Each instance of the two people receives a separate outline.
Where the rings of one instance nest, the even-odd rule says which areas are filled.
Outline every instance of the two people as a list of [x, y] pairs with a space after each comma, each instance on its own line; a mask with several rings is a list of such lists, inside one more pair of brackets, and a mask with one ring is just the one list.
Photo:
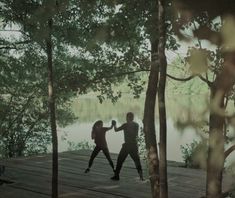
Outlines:
[[[97, 121], [94, 125], [93, 127], [92, 134], [92, 138], [96, 139], [95, 140], [96, 146], [92, 153], [91, 157], [90, 158], [88, 167], [85, 172], [89, 172], [90, 169], [94, 159], [101, 150], [102, 150], [108, 160], [110, 165], [114, 172], [114, 176], [110, 179], [114, 180], [118, 180], [120, 179], [119, 175], [123, 164], [125, 160], [128, 155], [129, 154], [135, 163], [135, 165], [141, 180], [143, 180], [143, 176], [142, 169], [138, 152], [138, 144], [137, 142], [139, 126], [135, 121], [134, 123], [134, 115], [131, 111], [126, 114], [126, 123], [125, 123], [119, 127], [116, 126], [116, 121], [112, 121], [112, 125], [109, 127], [103, 127], [103, 122], [101, 121]], [[107, 145], [106, 138], [105, 140], [105, 135], [107, 131], [113, 128], [114, 127], [115, 132], [122, 131], [124, 132], [124, 144], [123, 144], [118, 156], [117, 162], [116, 169], [114, 169], [113, 163], [110, 157], [109, 151]], [[97, 125], [97, 122], [101, 123]]]

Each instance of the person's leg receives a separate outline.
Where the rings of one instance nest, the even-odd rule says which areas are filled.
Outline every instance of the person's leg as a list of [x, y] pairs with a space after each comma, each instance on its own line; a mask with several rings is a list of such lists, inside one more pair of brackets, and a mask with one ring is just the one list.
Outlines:
[[138, 147], [134, 147], [130, 149], [130, 153], [129, 153], [134, 162], [139, 175], [141, 180], [143, 180], [143, 175], [142, 168], [139, 155], [138, 152]]
[[111, 160], [110, 154], [108, 148], [103, 148], [102, 150], [104, 154], [109, 162], [109, 163], [113, 170], [114, 172], [114, 165], [112, 159]]
[[120, 151], [118, 156], [116, 168], [114, 177], [110, 178], [114, 180], [119, 180], [119, 177], [120, 171], [122, 167], [123, 163], [125, 160], [128, 154], [127, 148], [124, 146], [123, 145]]
[[91, 167], [93, 163], [93, 161], [100, 151], [101, 149], [100, 148], [96, 146], [93, 151], [90, 158], [88, 167], [85, 171], [85, 173], [88, 173], [89, 172]]

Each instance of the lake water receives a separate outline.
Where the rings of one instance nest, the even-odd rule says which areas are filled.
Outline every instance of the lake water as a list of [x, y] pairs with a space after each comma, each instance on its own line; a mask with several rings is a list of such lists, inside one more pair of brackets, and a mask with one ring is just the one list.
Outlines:
[[[193, 139], [199, 139], [192, 131], [194, 130], [192, 129], [187, 132], [188, 133], [180, 134], [175, 130], [174, 124], [171, 119], [168, 119], [168, 125], [167, 123], [168, 131], [168, 139], [167, 137], [168, 145], [168, 160], [182, 161], [182, 158], [180, 149], [180, 145], [184, 145], [188, 143], [192, 142]], [[68, 149], [68, 145], [66, 141], [64, 140], [63, 140], [65, 135], [68, 142], [69, 141], [71, 141], [77, 143], [84, 140], [88, 141], [91, 145], [93, 142], [90, 137], [91, 137], [91, 129], [93, 122], [83, 123], [79, 123], [79, 122], [67, 127], [59, 132], [60, 133], [59, 138], [59, 151], [65, 151]], [[106, 137], [108, 144], [110, 152], [117, 153], [119, 152], [122, 144], [124, 140], [122, 132], [117, 132], [117, 133], [112, 130], [110, 130], [106, 135]], [[105, 122], [103, 126], [109, 126], [109, 122]], [[66, 131], [66, 135], [65, 134]]]
[[[77, 122], [67, 127], [58, 129], [59, 147], [60, 152], [68, 150], [68, 141], [78, 143], [85, 140], [91, 144], [94, 144], [91, 138], [91, 129], [94, 122], [99, 119], [103, 120], [105, 126], [110, 126], [112, 119], [117, 120], [117, 126], [125, 122], [126, 112], [132, 111], [135, 115], [135, 119], [142, 128], [142, 124], [144, 105], [144, 96], [138, 99], [134, 99], [128, 96], [126, 97], [122, 97], [117, 103], [113, 104], [109, 101], [105, 101], [101, 105], [96, 97], [84, 96], [75, 100], [72, 106], [75, 113], [78, 118]], [[179, 95], [166, 98], [167, 104], [167, 129], [168, 133], [167, 138], [167, 156], [168, 160], [183, 161], [180, 146], [188, 144], [195, 140], [200, 140], [201, 135], [205, 135], [199, 127], [192, 126], [189, 122], [200, 122], [207, 119], [208, 113], [206, 110], [207, 96], [203, 95], [197, 96], [184, 96]], [[118, 153], [124, 140], [123, 132], [115, 132], [111, 130], [107, 132], [106, 137], [110, 151], [114, 153]], [[187, 123], [187, 126], [182, 130], [175, 126], [178, 121]], [[158, 109], [156, 106], [156, 130], [158, 131], [159, 124], [158, 117]]]
[[[59, 151], [66, 151], [68, 148], [67, 140], [68, 141], [76, 143], [80, 142], [84, 140], [90, 142], [88, 143], [93, 144], [93, 140], [91, 140], [91, 129], [93, 124], [96, 120], [100, 119], [104, 121], [104, 126], [110, 126], [111, 120], [113, 119], [117, 120], [117, 124], [119, 125], [125, 122], [125, 118], [126, 112], [132, 111], [135, 115], [135, 119], [139, 124], [142, 128], [142, 122], [144, 106], [144, 98], [136, 99], [129, 97], [124, 97], [120, 99], [117, 103], [113, 104], [109, 101], [105, 101], [104, 103], [100, 104], [97, 98], [87, 96], [75, 100], [73, 104], [73, 110], [78, 117], [78, 121], [71, 125], [64, 128], [59, 128], [58, 132], [59, 142]], [[183, 102], [180, 99], [179, 101], [168, 98], [170, 102], [168, 102], [167, 107], [168, 107], [167, 111], [168, 115], [167, 123], [168, 133], [168, 160], [182, 161], [182, 157], [180, 147], [180, 145], [184, 145], [188, 143], [191, 143], [193, 139], [200, 139], [193, 128], [191, 127], [188, 128], [182, 133], [176, 128], [175, 123], [179, 118], [184, 118], [188, 114], [190, 109], [186, 108], [191, 104], [191, 98], [189, 98]], [[106, 135], [107, 140], [109, 148], [111, 152], [118, 153], [124, 140], [123, 134], [121, 131], [116, 133], [111, 129]], [[158, 113], [156, 107], [156, 127], [158, 132]]]

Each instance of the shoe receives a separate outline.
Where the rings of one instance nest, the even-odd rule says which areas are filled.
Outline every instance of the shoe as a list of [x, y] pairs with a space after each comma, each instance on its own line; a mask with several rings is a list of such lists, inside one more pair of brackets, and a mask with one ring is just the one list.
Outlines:
[[143, 175], [142, 171], [137, 172], [139, 173], [140, 180], [143, 181], [144, 181]]
[[142, 175], [140, 175], [140, 180], [143, 181], [144, 181], [144, 179]]
[[109, 179], [117, 181], [120, 179], [119, 176], [120, 175], [115, 175]]
[[90, 170], [88, 167], [85, 171], [85, 173], [88, 173]]

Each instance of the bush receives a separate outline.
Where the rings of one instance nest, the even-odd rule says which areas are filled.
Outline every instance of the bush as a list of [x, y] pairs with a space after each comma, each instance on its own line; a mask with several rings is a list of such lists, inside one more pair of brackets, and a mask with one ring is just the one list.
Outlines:
[[91, 144], [90, 145], [87, 141], [83, 140], [83, 141], [76, 143], [71, 141], [67, 141], [68, 145], [68, 149], [67, 149], [68, 151], [81, 150], [93, 150], [95, 146]]
[[185, 165], [185, 167], [194, 168], [199, 168], [206, 169], [207, 154], [208, 148], [207, 143], [204, 141], [197, 142], [196, 140], [192, 140], [194, 141], [190, 144], [186, 144], [186, 146], [182, 146], [181, 144], [181, 150], [183, 157]]

